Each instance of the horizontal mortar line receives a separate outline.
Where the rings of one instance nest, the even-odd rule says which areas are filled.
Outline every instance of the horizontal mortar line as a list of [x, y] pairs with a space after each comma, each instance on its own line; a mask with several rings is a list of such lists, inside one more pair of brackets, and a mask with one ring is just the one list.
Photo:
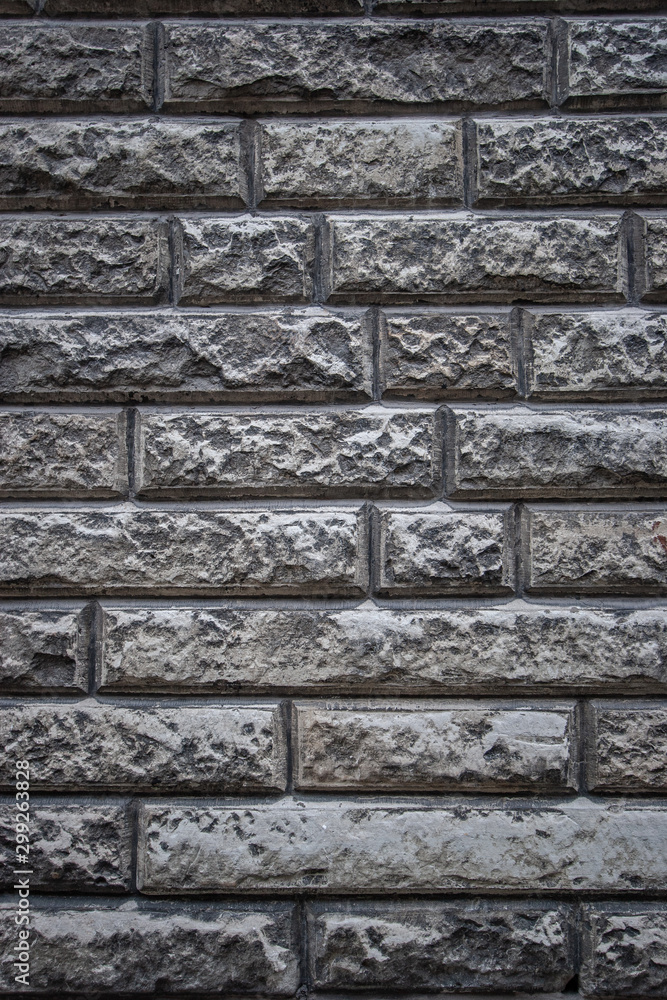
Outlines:
[[365, 208], [338, 208], [324, 205], [315, 208], [265, 209], [258, 208], [229, 211], [208, 211], [204, 209], [178, 211], [140, 210], [130, 212], [118, 209], [105, 209], [95, 212], [87, 210], [73, 211], [63, 215], [60, 210], [27, 212], [12, 211], [2, 212], [2, 218], [21, 222], [36, 221], [82, 222], [86, 220], [143, 221], [191, 220], [231, 222], [246, 219], [279, 220], [283, 218], [315, 217], [324, 213], [327, 217], [340, 218], [369, 216], [373, 218], [388, 216], [400, 218], [407, 216], [417, 221], [443, 217], [452, 221], [475, 219], [512, 221], [569, 218], [569, 213], [578, 218], [596, 218], [606, 215], [621, 219], [627, 210], [642, 216], [648, 214], [662, 218], [667, 214], [664, 206], [651, 207], [633, 206], [629, 210], [618, 206], [608, 207], [582, 206], [514, 209], [510, 210], [443, 206], [442, 208], [411, 206], [396, 208], [371, 207]]
[[[229, 302], [206, 306], [163, 303], [134, 305], [115, 305], [111, 303], [88, 305], [80, 303], [41, 305], [34, 301], [24, 305], [10, 307], [0, 301], [0, 321], [23, 319], [56, 319], [77, 320], [88, 316], [175, 319], [219, 317], [242, 315], [252, 316], [279, 313], [283, 317], [293, 313], [300, 317], [306, 312], [316, 317], [327, 315], [358, 318], [365, 317], [373, 307], [378, 308], [381, 315], [418, 317], [422, 315], [462, 316], [475, 315], [509, 317], [513, 309], [541, 315], [604, 313], [638, 318], [667, 315], [667, 302], [642, 302], [636, 305], [627, 301], [564, 301], [560, 303], [522, 302], [518, 304], [479, 302], [437, 303], [430, 301], [419, 302], [415, 292], [416, 301], [394, 304], [387, 302], [354, 304], [322, 302], [287, 303], [281, 302], [249, 304]], [[276, 390], [281, 391], [311, 391], [334, 392], [360, 391], [340, 388]], [[82, 391], [90, 393], [124, 391], [112, 386], [99, 389], [86, 386]], [[212, 391], [221, 392], [255, 392], [261, 389], [231, 387]], [[199, 392], [207, 390], [167, 387], [166, 392]], [[34, 390], [52, 392], [78, 391], [65, 387], [58, 390]], [[138, 394], [147, 391], [140, 387], [132, 390]], [[629, 386], [626, 391], [643, 391]], [[393, 387], [385, 391], [397, 391]], [[619, 391], [612, 388], [603, 391]]]

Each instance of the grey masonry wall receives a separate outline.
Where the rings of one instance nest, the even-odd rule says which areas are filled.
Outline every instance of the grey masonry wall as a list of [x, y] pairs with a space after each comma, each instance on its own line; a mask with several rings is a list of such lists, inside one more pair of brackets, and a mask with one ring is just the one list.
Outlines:
[[[667, 998], [667, 20], [649, 0], [0, 0], [0, 793], [0, 993], [49, 997], [413, 998], [444, 994]], [[15, 761], [30, 761], [31, 986], [15, 983]]]

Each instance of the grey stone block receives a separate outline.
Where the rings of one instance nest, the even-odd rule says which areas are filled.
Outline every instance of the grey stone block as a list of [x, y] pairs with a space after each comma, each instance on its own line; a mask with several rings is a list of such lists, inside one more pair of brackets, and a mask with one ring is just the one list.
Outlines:
[[4, 447], [0, 455], [0, 497], [112, 497], [127, 494], [126, 414], [122, 412], [97, 413], [23, 410], [0, 412], [0, 434]]
[[530, 590], [578, 593], [624, 594], [640, 592], [649, 595], [667, 593], [667, 517], [664, 510], [645, 509], [589, 510], [567, 510], [534, 508], [527, 511], [524, 561], [528, 568], [527, 584]]
[[447, 805], [326, 800], [316, 801], [283, 800], [274, 804], [200, 807], [149, 801], [141, 806], [138, 867], [139, 888], [146, 894], [213, 892], [278, 893], [307, 889], [333, 893], [503, 892], [547, 891], [637, 893], [661, 890], [667, 876], [666, 805], [607, 804], [582, 798], [563, 803], [536, 802], [513, 806], [503, 799], [474, 804], [461, 800]]
[[354, 594], [366, 588], [367, 573], [365, 516], [362, 510], [338, 507], [302, 510], [286, 509], [160, 511], [129, 506], [112, 509], [57, 509], [7, 510], [0, 515], [0, 593], [28, 595], [125, 594], [157, 592], [164, 595], [224, 594]]
[[5, 746], [0, 752], [0, 784], [7, 791], [14, 790], [14, 762], [25, 753], [29, 756], [31, 789], [43, 791], [107, 791], [130, 792], [172, 790], [225, 794], [280, 791], [286, 788], [286, 749], [283, 716], [279, 706], [229, 706], [166, 707], [159, 705], [136, 707], [102, 704], [90, 699], [75, 704], [5, 705], [0, 707]]
[[441, 479], [440, 421], [434, 410], [398, 410], [376, 406], [361, 410], [280, 412], [270, 414], [143, 411], [138, 424], [136, 482], [138, 491], [144, 495], [228, 496], [384, 496], [401, 495], [432, 496]]
[[476, 202], [481, 205], [605, 204], [664, 203], [667, 183], [667, 120], [650, 118], [548, 119], [528, 119], [480, 120], [475, 123], [476, 139], [475, 173], [476, 177]]
[[6, 217], [0, 220], [0, 302], [5, 305], [40, 304], [96, 304], [102, 302], [124, 304], [159, 302], [166, 298], [169, 265], [166, 223], [156, 219], [80, 218], [34, 218]]
[[514, 302], [530, 298], [546, 302], [567, 298], [576, 301], [604, 299], [614, 301], [623, 296], [626, 269], [619, 217], [595, 216], [588, 218], [529, 218], [501, 219], [483, 218], [466, 213], [432, 215], [328, 215], [326, 246], [326, 290], [331, 301], [406, 301]]
[[[111, 893], [126, 892], [130, 889], [133, 821], [128, 803], [112, 799], [103, 804], [94, 801], [64, 802], [30, 797], [30, 848], [28, 868], [32, 871], [29, 877], [31, 890], [78, 892], [95, 891]], [[0, 881], [5, 892], [11, 892], [17, 877], [13, 871], [25, 867], [16, 863], [16, 808], [13, 800], [0, 805]]]
[[77, 693], [88, 690], [87, 644], [88, 640], [87, 614], [83, 611], [36, 610], [26, 608], [4, 608], [0, 613], [0, 690], [4, 692], [61, 691]]
[[583, 996], [644, 997], [658, 998], [664, 996], [667, 989], [667, 913], [663, 904], [623, 905], [610, 903], [585, 906], [584, 913], [583, 949], [580, 980]]
[[665, 301], [667, 297], [667, 218], [649, 217], [643, 219], [645, 264], [643, 279], [643, 297], [648, 301]]
[[667, 689], [667, 611], [659, 607], [632, 610], [573, 607], [542, 607], [518, 601], [498, 607], [446, 609], [391, 610], [368, 603], [344, 611], [213, 608], [104, 607], [98, 639], [103, 691], [219, 691], [368, 693], [493, 693], [510, 690], [525, 698], [525, 691], [554, 692], [561, 690], [664, 693]]
[[331, 202], [344, 205], [462, 204], [463, 181], [460, 128], [457, 124], [429, 119], [394, 120], [301, 122], [267, 121], [262, 123], [259, 138], [259, 152], [263, 201], [265, 205], [315, 207]]
[[44, 0], [43, 12], [52, 16], [91, 14], [95, 16], [118, 16], [119, 11], [128, 16], [231, 16], [246, 15], [250, 17], [265, 16], [310, 16], [361, 15], [363, 11], [362, 0], [121, 0]]
[[380, 22], [232, 23], [189, 24], [175, 21], [165, 23], [165, 108], [171, 110], [223, 111], [290, 111], [308, 108], [340, 112], [389, 109], [401, 105], [418, 108], [428, 105], [456, 108], [476, 105], [496, 107], [545, 106], [549, 62], [547, 24], [539, 20], [421, 22], [408, 20]]
[[641, 792], [648, 794], [667, 790], [667, 706], [663, 703], [648, 703], [640, 705], [622, 705], [605, 702], [594, 702], [591, 707], [591, 743], [588, 774], [588, 784], [591, 789], [609, 792], [619, 791], [624, 793]]
[[327, 989], [378, 988], [514, 991], [561, 990], [575, 970], [573, 916], [569, 907], [556, 904], [467, 902], [447, 903], [422, 901], [415, 903], [394, 903], [310, 904], [308, 918], [312, 975], [315, 986]]
[[523, 405], [509, 408], [448, 408], [450, 426], [446, 453], [448, 457], [446, 487], [451, 496], [500, 498], [563, 497], [575, 496], [597, 498], [607, 496], [634, 497], [662, 495], [667, 485], [667, 410], [611, 411], [579, 408], [575, 410], [532, 409]]
[[304, 302], [310, 299], [312, 291], [312, 273], [315, 249], [315, 231], [312, 222], [302, 218], [287, 217], [283, 218], [246, 216], [241, 218], [207, 219], [194, 218], [181, 220], [181, 236], [176, 253], [176, 269], [180, 304], [205, 305], [228, 302], [248, 302], [269, 301]]
[[171, 121], [162, 119], [134, 120], [47, 120], [22, 119], [0, 123], [0, 207], [45, 209], [62, 208], [76, 209], [121, 207], [163, 209], [186, 207], [235, 208], [243, 206], [247, 197], [245, 176], [240, 163], [240, 130], [238, 122]]
[[379, 530], [380, 570], [378, 588], [381, 593], [412, 592], [438, 594], [495, 594], [509, 592], [513, 585], [510, 513], [496, 510], [480, 511], [463, 511], [451, 509], [444, 504], [435, 504], [423, 510], [387, 508], [379, 513]]
[[41, 400], [72, 401], [249, 401], [335, 401], [367, 397], [371, 394], [372, 350], [369, 327], [362, 313], [309, 308], [261, 312], [181, 313], [170, 310], [158, 313], [117, 312], [0, 314], [0, 395], [8, 402]]
[[[44, 898], [32, 899], [30, 989], [21, 992], [54, 994], [89, 991], [92, 982], [96, 990], [120, 994], [159, 994], [195, 990], [211, 993], [241, 991], [269, 996], [293, 995], [298, 985], [298, 945], [291, 904], [267, 906], [225, 906], [213, 903], [186, 904], [140, 900], [125, 901], [121, 904], [87, 899], [62, 903]], [[0, 989], [13, 990], [13, 949], [17, 939], [13, 922], [14, 904], [5, 901], [0, 908], [6, 918], [0, 931]]]
[[517, 390], [516, 366], [512, 351], [509, 314], [458, 314], [439, 312], [399, 313], [387, 311], [382, 314], [380, 322], [380, 372], [382, 392], [387, 395], [434, 399], [455, 398], [459, 396], [512, 396]]
[[575, 787], [574, 764], [576, 757], [573, 709], [560, 706], [527, 706], [521, 709], [441, 703], [339, 703], [335, 707], [321, 703], [295, 703], [292, 732], [295, 749], [294, 781], [295, 788], [368, 792], [401, 791], [458, 791], [565, 790]]
[[604, 399], [649, 399], [664, 396], [667, 385], [667, 315], [630, 309], [622, 312], [546, 313], [523, 312], [523, 319], [527, 342], [526, 376], [529, 394], [538, 397], [568, 399], [591, 395]]
[[145, 113], [152, 103], [153, 55], [153, 34], [150, 26], [138, 23], [53, 23], [33, 20], [24, 22], [6, 22], [0, 26], [0, 111], [7, 113], [40, 113], [44, 112], [83, 113], [118, 111]]

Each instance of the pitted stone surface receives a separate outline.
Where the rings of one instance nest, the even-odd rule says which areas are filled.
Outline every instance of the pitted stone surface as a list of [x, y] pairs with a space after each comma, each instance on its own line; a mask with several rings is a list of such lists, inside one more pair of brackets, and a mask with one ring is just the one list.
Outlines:
[[599, 106], [618, 110], [619, 106], [630, 105], [664, 106], [660, 99], [667, 89], [667, 71], [664, 60], [667, 49], [667, 26], [662, 18], [647, 18], [643, 20], [610, 19], [581, 19], [567, 23], [568, 81], [566, 96], [571, 104], [584, 107]]
[[64, 690], [74, 693], [86, 692], [88, 683], [86, 655], [87, 631], [83, 613], [74, 611], [37, 611], [27, 607], [21, 609], [6, 609], [0, 612], [0, 691], [53, 691]]
[[662, 997], [667, 989], [667, 915], [663, 904], [629, 907], [608, 905], [586, 906], [584, 913], [584, 950], [581, 977], [582, 990], [586, 996], [643, 997]]
[[647, 794], [667, 790], [667, 707], [660, 703], [652, 703], [639, 707], [615, 705], [599, 702], [592, 705], [592, 722], [594, 730], [589, 781], [591, 787], [598, 790], [629, 792], [643, 791]]
[[644, 225], [645, 273], [644, 277], [645, 285], [644, 298], [649, 301], [665, 301], [667, 297], [667, 218], [655, 217], [645, 217]]

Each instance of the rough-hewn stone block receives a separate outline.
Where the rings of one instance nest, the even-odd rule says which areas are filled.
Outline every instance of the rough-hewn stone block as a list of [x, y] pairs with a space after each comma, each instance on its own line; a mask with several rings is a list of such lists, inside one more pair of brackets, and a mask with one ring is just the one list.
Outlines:
[[625, 283], [624, 253], [619, 217], [489, 219], [462, 213], [461, 214], [388, 215], [327, 216], [325, 287], [331, 301], [367, 301], [380, 299], [392, 303], [414, 300], [514, 302], [528, 297], [547, 302], [565, 298], [580, 301], [603, 298], [613, 300], [622, 296]]
[[4, 733], [4, 748], [0, 753], [0, 783], [8, 792], [14, 788], [14, 761], [26, 754], [30, 761], [30, 784], [35, 790], [50, 791], [102, 790], [125, 791], [177, 790], [223, 794], [284, 790], [286, 781], [286, 749], [282, 710], [275, 706], [126, 707], [88, 700], [71, 705], [3, 705], [0, 711]]
[[226, 16], [288, 16], [361, 15], [363, 11], [363, 0], [121, 0], [44, 0], [41, 11], [52, 16], [91, 14], [95, 16], [118, 16], [119, 11], [128, 16]]
[[331, 202], [343, 205], [461, 204], [463, 196], [463, 184], [460, 130], [454, 123], [425, 119], [409, 120], [391, 119], [383, 121], [339, 121], [298, 122], [270, 121], [262, 123], [259, 141], [259, 152], [263, 201], [270, 205], [314, 207]]
[[327, 800], [319, 801], [284, 800], [274, 804], [200, 807], [151, 801], [141, 806], [138, 875], [140, 889], [149, 894], [212, 892], [289, 892], [302, 887], [335, 893], [450, 891], [560, 891], [632, 893], [661, 890], [667, 877], [667, 826], [664, 805], [605, 804], [584, 799], [561, 803], [539, 802], [511, 807], [506, 800], [489, 799], [483, 806], [460, 800], [447, 806]]
[[662, 18], [630, 20], [583, 19], [567, 22], [565, 29], [565, 46], [567, 50], [567, 82], [562, 90], [568, 104], [578, 107], [600, 106], [615, 109], [624, 105], [664, 106], [664, 95], [667, 90], [667, 70], [664, 65], [667, 51], [667, 26]]
[[0, 219], [0, 302], [8, 306], [34, 302], [42, 304], [95, 304], [102, 301], [124, 304], [161, 301], [165, 298], [168, 278], [167, 224], [155, 219], [85, 218], [9, 218]]
[[666, 692], [667, 688], [667, 612], [662, 607], [637, 610], [607, 610], [573, 607], [541, 607], [518, 602], [500, 607], [438, 610], [389, 610], [368, 602], [357, 608], [339, 611], [213, 608], [116, 608], [104, 605], [98, 640], [102, 690], [135, 691], [250, 691], [421, 693], [514, 691], [523, 697], [526, 691], [590, 690]]
[[[284, 903], [265, 907], [204, 903], [193, 905], [141, 900], [118, 902], [91, 900], [61, 902], [32, 898], [31, 933], [30, 991], [55, 993], [89, 992], [92, 981], [96, 991], [124, 994], [180, 993], [184, 989], [206, 992], [257, 993], [267, 996], [294, 994], [299, 981], [296, 932], [292, 906]], [[0, 935], [0, 989], [14, 990], [12, 963], [17, 936], [13, 922], [15, 903], [0, 903], [5, 918]]]
[[136, 483], [138, 491], [145, 495], [245, 496], [251, 495], [280, 496], [351, 496], [432, 495], [440, 479], [440, 421], [434, 410], [397, 410], [374, 406], [363, 410], [282, 412], [269, 415], [187, 412], [142, 412], [138, 426]]
[[633, 593], [660, 594], [667, 592], [667, 516], [664, 510], [560, 510], [556, 508], [533, 508], [527, 512], [524, 561], [528, 569], [527, 585], [532, 590], [567, 591], [574, 593], [595, 592], [613, 594]]
[[316, 987], [348, 989], [361, 987], [454, 990], [561, 990], [575, 970], [573, 920], [570, 908], [559, 904], [509, 903], [447, 903], [422, 901], [415, 903], [310, 904], [308, 916], [312, 978]]
[[664, 703], [651, 703], [636, 706], [599, 702], [591, 706], [592, 731], [588, 779], [589, 787], [597, 790], [630, 792], [643, 791], [648, 793], [667, 790], [667, 708]]
[[334, 401], [370, 396], [372, 352], [369, 327], [362, 313], [308, 308], [261, 312], [181, 313], [168, 311], [157, 314], [126, 312], [0, 314], [0, 396], [9, 403], [29, 400], [86, 401], [252, 401], [272, 400]]
[[332, 707], [322, 704], [295, 704], [292, 730], [295, 749], [295, 787], [301, 789], [380, 791], [448, 791], [460, 789], [489, 790], [549, 790], [575, 787], [573, 765], [574, 718], [572, 709], [512, 709], [425, 703], [399, 702], [393, 705], [342, 704]]
[[667, 120], [663, 119], [639, 118], [599, 119], [533, 119], [480, 120], [476, 122], [476, 202], [482, 205], [567, 204], [627, 204], [653, 202], [661, 205], [666, 199]]
[[435, 504], [422, 510], [389, 508], [380, 511], [380, 560], [379, 591], [384, 592], [412, 592], [437, 594], [496, 593], [508, 592], [512, 587], [510, 522], [508, 513], [495, 510], [483, 511], [456, 511], [443, 504]]
[[367, 573], [365, 515], [358, 508], [300, 509], [159, 511], [126, 506], [114, 509], [7, 510], [0, 515], [0, 592], [7, 594], [100, 594], [117, 593], [210, 594], [239, 593], [262, 594], [357, 593], [366, 586]]
[[247, 217], [224, 219], [182, 219], [176, 267], [180, 290], [179, 299], [182, 304], [210, 304], [239, 301], [273, 301], [300, 302], [309, 300], [312, 292], [312, 271], [315, 248], [315, 231], [311, 222], [303, 218]]
[[122, 412], [98, 413], [23, 410], [0, 412], [0, 434], [4, 447], [0, 455], [0, 497], [112, 497], [127, 493], [126, 415]]
[[3, 146], [0, 161], [0, 208], [108, 208], [125, 207], [161, 209], [204, 206], [221, 208], [242, 206], [246, 198], [246, 182], [240, 163], [240, 131], [238, 122], [204, 122], [156, 120], [23, 120], [0, 123], [0, 142]]
[[9, 22], [2, 25], [0, 33], [0, 111], [14, 113], [56, 112], [89, 113], [96, 111], [146, 111], [152, 102], [153, 56], [153, 33], [149, 26], [136, 23], [47, 23], [33, 20], [25, 22]]
[[602, 496], [637, 497], [665, 494], [667, 485], [667, 410], [614, 411], [587, 409], [531, 409], [523, 405], [509, 408], [449, 408], [446, 490], [454, 496], [513, 498], [518, 497], [563, 497], [576, 496], [596, 498]]
[[648, 217], [643, 220], [644, 236], [645, 268], [643, 278], [644, 289], [643, 296], [647, 301], [665, 301], [667, 297], [667, 218], [655, 217]]
[[5, 607], [0, 614], [0, 690], [4, 692], [17, 691], [82, 692], [88, 689], [87, 645], [88, 641], [88, 615], [83, 611], [53, 611]]
[[[30, 797], [30, 842], [29, 865], [16, 864], [16, 808], [13, 796], [11, 802], [5, 801], [0, 807], [0, 880], [5, 891], [11, 891], [16, 878], [14, 869], [28, 868], [33, 871], [29, 877], [31, 890], [62, 891], [90, 891], [123, 892], [129, 890], [131, 867], [132, 819], [128, 803], [111, 800], [104, 804], [92, 801], [64, 802], [43, 800], [34, 796]], [[31, 747], [25, 747], [28, 756]]]
[[463, 315], [441, 312], [398, 313], [389, 310], [380, 316], [380, 372], [382, 391], [388, 395], [434, 399], [455, 398], [459, 396], [512, 396], [517, 390], [516, 368], [511, 341], [509, 314], [473, 314]]
[[454, 107], [487, 106], [542, 106], [545, 101], [549, 60], [546, 22], [535, 20], [473, 23], [466, 21], [410, 21], [364, 22], [256, 23], [194, 23], [170, 22], [165, 25], [165, 108], [175, 110], [222, 111], [290, 111], [305, 107], [336, 112], [389, 109], [400, 104], [416, 108], [426, 105]]
[[620, 399], [663, 397], [667, 386], [667, 316], [632, 309], [625, 312], [545, 313], [523, 312], [523, 320], [527, 343], [526, 373], [529, 395], [567, 399], [590, 394], [601, 398]]
[[583, 953], [580, 980], [582, 993], [586, 996], [641, 997], [662, 998], [667, 990], [667, 913], [663, 904], [645, 904], [641, 907], [610, 903], [584, 907]]

